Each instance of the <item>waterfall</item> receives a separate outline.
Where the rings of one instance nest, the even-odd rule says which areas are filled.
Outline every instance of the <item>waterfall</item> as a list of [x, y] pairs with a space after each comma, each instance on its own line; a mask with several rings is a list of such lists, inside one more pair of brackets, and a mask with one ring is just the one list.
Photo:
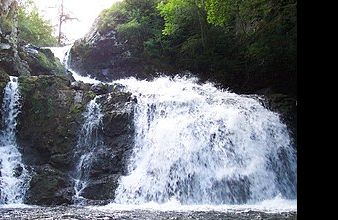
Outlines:
[[84, 122], [79, 133], [77, 145], [75, 149], [75, 156], [78, 160], [74, 173], [75, 184], [74, 186], [75, 194], [73, 197], [74, 202], [78, 204], [85, 200], [81, 195], [82, 191], [86, 188], [90, 175], [90, 170], [95, 153], [102, 148], [103, 144], [98, 132], [102, 123], [102, 119], [103, 115], [101, 112], [101, 108], [97, 101], [98, 96], [91, 100], [88, 104], [86, 110], [83, 114]]
[[76, 81], [81, 81], [85, 83], [89, 83], [94, 84], [103, 83], [100, 81], [95, 79], [90, 77], [91, 76], [82, 76], [75, 71], [69, 66], [70, 60], [70, 52], [72, 45], [67, 45], [69, 46], [59, 47], [46, 47], [49, 49], [53, 52], [54, 56], [58, 58], [68, 71], [72, 73], [72, 75]]
[[28, 172], [22, 162], [21, 153], [19, 152], [16, 140], [16, 133], [17, 117], [20, 112], [20, 93], [18, 87], [18, 78], [10, 76], [10, 80], [7, 84], [4, 90], [4, 97], [1, 111], [2, 115], [2, 127], [0, 135], [0, 204], [18, 204], [23, 203], [23, 199], [28, 186], [28, 183], [30, 179]]
[[271, 111], [264, 107], [259, 97], [252, 96], [238, 95], [231, 92], [217, 89], [212, 83], [198, 84], [196, 79], [160, 77], [152, 81], [140, 81], [133, 78], [116, 81], [126, 86], [126, 90], [132, 93], [136, 100], [134, 121], [135, 127], [135, 146], [129, 162], [128, 175], [121, 177], [116, 193], [115, 202], [123, 204], [141, 204], [149, 202], [165, 203], [174, 199], [182, 204], [252, 204], [277, 197], [288, 199], [296, 199], [296, 166], [297, 160], [296, 153], [289, 135], [286, 125], [281, 122], [278, 114]]

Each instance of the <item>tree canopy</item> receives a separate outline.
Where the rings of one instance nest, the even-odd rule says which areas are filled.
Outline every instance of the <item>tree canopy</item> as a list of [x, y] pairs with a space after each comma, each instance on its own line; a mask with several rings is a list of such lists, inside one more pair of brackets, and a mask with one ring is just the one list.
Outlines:
[[208, 79], [213, 79], [226, 85], [244, 87], [251, 84], [251, 90], [269, 87], [274, 87], [281, 91], [295, 93], [297, 66], [296, 62], [297, 52], [297, 0], [125, 0], [115, 4], [100, 15], [99, 30], [104, 32], [110, 29], [116, 29], [119, 36], [128, 42], [132, 49], [132, 55], [140, 59], [153, 61], [173, 67], [178, 70], [189, 70], [200, 74], [201, 78]]
[[18, 11], [18, 33], [19, 41], [22, 41], [33, 44], [37, 46], [57, 46], [57, 38], [53, 35], [54, 29], [50, 22], [44, 19], [39, 13], [37, 9], [32, 2], [27, 2], [27, 3], [19, 6]]

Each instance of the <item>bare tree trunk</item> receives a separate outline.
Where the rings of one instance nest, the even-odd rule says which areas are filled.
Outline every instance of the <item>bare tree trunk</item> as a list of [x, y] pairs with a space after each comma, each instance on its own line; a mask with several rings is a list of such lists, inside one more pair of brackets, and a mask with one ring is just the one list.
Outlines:
[[62, 30], [62, 25], [64, 14], [64, 0], [62, 0], [61, 5], [61, 12], [59, 16], [59, 28], [58, 41], [58, 45], [61, 46], [61, 42]]
[[[203, 25], [204, 27], [204, 23], [203, 21], [204, 17], [201, 13], [200, 9], [198, 5], [198, 0], [195, 0], [195, 4], [196, 6], [199, 19], [200, 29], [201, 33], [201, 37], [203, 49], [204, 50], [206, 49], [205, 36], [205, 31]], [[202, 0], [202, 4], [204, 4], [203, 0]]]

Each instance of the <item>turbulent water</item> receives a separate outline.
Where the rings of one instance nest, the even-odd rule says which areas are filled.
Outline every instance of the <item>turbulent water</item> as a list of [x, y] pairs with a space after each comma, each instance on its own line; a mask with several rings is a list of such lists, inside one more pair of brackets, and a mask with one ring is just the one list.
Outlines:
[[81, 130], [79, 134], [78, 141], [77, 145], [75, 149], [75, 156], [78, 161], [77, 165], [74, 171], [75, 186], [74, 187], [76, 193], [73, 197], [73, 199], [76, 204], [80, 203], [85, 200], [81, 195], [82, 191], [86, 188], [90, 170], [96, 152], [101, 149], [104, 145], [98, 133], [98, 131], [101, 125], [102, 121], [103, 114], [101, 112], [101, 108], [97, 101], [97, 97], [96, 97], [88, 103], [86, 110], [83, 115], [84, 121]]
[[135, 128], [136, 132], [134, 152], [129, 164], [129, 175], [121, 178], [116, 194], [116, 203], [127, 204], [142, 204], [148, 202], [165, 203], [175, 199], [182, 204], [252, 204], [279, 196], [286, 199], [296, 199], [296, 154], [289, 136], [287, 128], [280, 120], [277, 114], [266, 109], [257, 98], [239, 95], [226, 91], [219, 90], [211, 84], [198, 85], [195, 79], [177, 78], [171, 81], [169, 77], [161, 77], [150, 82], [131, 79], [117, 81], [126, 86], [128, 91], [132, 92], [137, 100], [135, 112]]
[[[219, 89], [210, 83], [198, 84], [196, 78], [174, 77], [160, 77], [152, 81], [138, 80], [131, 78], [111, 82], [124, 85], [125, 90], [132, 93], [136, 102], [134, 106], [135, 145], [129, 160], [128, 175], [120, 177], [114, 203], [104, 206], [83, 206], [85, 200], [81, 195], [89, 180], [92, 161], [96, 151], [105, 146], [98, 134], [102, 121], [101, 108], [96, 98], [89, 102], [83, 115], [84, 121], [79, 134], [74, 156], [77, 163], [72, 174], [75, 181], [73, 201], [77, 206], [42, 207], [34, 206], [0, 206], [0, 219], [214, 219], [297, 219], [297, 159], [296, 152], [286, 126], [281, 122], [279, 115], [265, 108], [260, 97], [239, 95]], [[21, 203], [24, 193], [24, 179], [26, 171], [22, 164], [15, 140], [15, 119], [19, 111], [17, 83], [11, 77], [11, 83], [7, 84], [3, 108], [3, 118], [6, 122], [1, 137], [1, 159], [9, 166], [5, 169], [1, 166], [1, 171], [12, 177], [9, 185], [1, 181], [1, 198], [1, 203]], [[61, 48], [50, 48], [72, 73], [75, 80], [87, 83], [100, 83], [95, 79], [81, 76], [68, 67], [70, 46]], [[20, 171], [21, 175], [14, 175], [13, 170]]]
[[17, 117], [20, 111], [20, 95], [17, 78], [11, 76], [9, 81], [5, 88], [1, 112], [2, 116], [2, 127], [0, 135], [0, 204], [13, 204], [22, 203], [27, 187], [28, 182], [30, 178], [21, 158], [21, 153], [19, 152], [16, 140], [16, 133]]
[[171, 210], [137, 209], [127, 208], [116, 209], [112, 208], [107, 209], [98, 207], [70, 207], [60, 206], [58, 207], [47, 207], [7, 208], [0, 209], [0, 219], [5, 219], [10, 220], [15, 219], [19, 220], [24, 219], [69, 219], [88, 220], [97, 219], [104, 220], [108, 219], [121, 220], [158, 220], [162, 219], [189, 220], [241, 220], [264, 219], [278, 220], [283, 219], [295, 220], [297, 217], [296, 213], [288, 211], [276, 212], [257, 211], [249, 210], [232, 210], [228, 211], [216, 210], [187, 210], [183, 211]]

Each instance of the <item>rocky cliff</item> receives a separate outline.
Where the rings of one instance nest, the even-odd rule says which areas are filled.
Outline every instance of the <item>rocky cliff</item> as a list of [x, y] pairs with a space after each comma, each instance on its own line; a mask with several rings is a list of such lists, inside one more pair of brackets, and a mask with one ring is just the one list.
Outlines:
[[89, 75], [103, 81], [109, 82], [113, 80], [119, 79], [132, 76], [142, 78], [146, 77], [145, 71], [146, 65], [144, 60], [133, 57], [128, 43], [119, 38], [119, 34], [116, 30], [112, 29], [102, 32], [95, 30], [87, 34], [84, 38], [77, 40], [71, 50], [71, 58], [70, 67], [75, 70], [80, 74], [85, 76]]
[[[18, 120], [18, 142], [22, 149], [23, 160], [31, 170], [32, 178], [26, 198], [26, 203], [31, 204], [48, 205], [71, 204], [74, 193], [74, 183], [70, 174], [74, 167], [74, 149], [77, 144], [78, 134], [83, 122], [82, 114], [86, 108], [86, 104], [96, 96], [95, 89], [86, 84], [75, 88], [66, 77], [42, 75], [38, 76], [23, 76], [18, 79], [22, 95], [22, 111]], [[103, 107], [104, 119], [104, 125], [101, 131], [103, 135], [106, 148], [97, 155], [91, 169], [89, 186], [84, 191], [83, 196], [90, 200], [107, 200], [112, 199], [119, 175], [123, 172], [125, 155], [131, 147], [132, 133], [132, 115], [130, 110], [130, 95], [114, 90], [106, 94], [101, 95], [100, 102]]]
[[29, 75], [29, 68], [27, 63], [20, 58], [18, 51], [18, 40], [17, 36], [18, 32], [17, 26], [18, 26], [17, 16], [17, 12], [16, 12], [18, 4], [16, 0], [0, 0], [0, 73], [4, 72], [10, 75], [16, 75], [14, 76], [23, 75]]

